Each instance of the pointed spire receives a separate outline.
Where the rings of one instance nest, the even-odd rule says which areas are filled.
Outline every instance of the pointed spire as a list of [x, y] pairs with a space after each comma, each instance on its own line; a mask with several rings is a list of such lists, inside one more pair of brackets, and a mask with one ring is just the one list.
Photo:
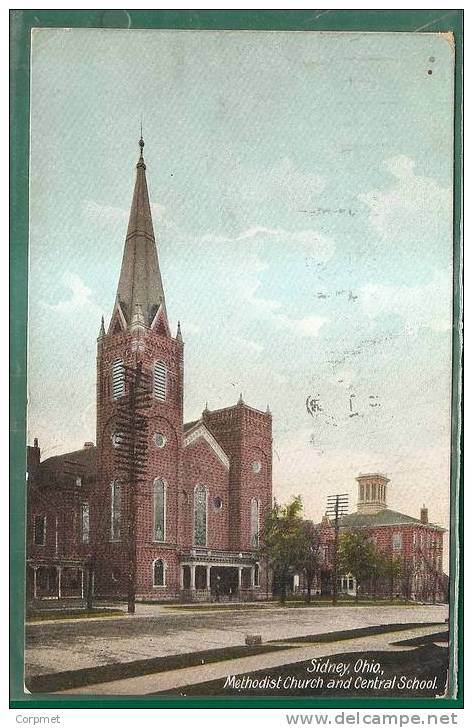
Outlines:
[[242, 393], [241, 391], [239, 396], [238, 403], [238, 404], [242, 404], [244, 403]]
[[101, 338], [106, 335], [105, 334], [104, 320], [104, 316], [102, 314], [101, 320], [101, 324], [98, 338]]
[[140, 304], [147, 327], [151, 324], [160, 306], [165, 307], [165, 300], [155, 240], [146, 176], [146, 167], [143, 156], [144, 141], [141, 135], [139, 142], [140, 154], [137, 166], [136, 179], [126, 238], [117, 293], [117, 299], [126, 321], [129, 326], [135, 311], [136, 304]]
[[266, 412], [269, 416], [271, 413], [271, 412], [270, 408], [269, 403], [267, 405]]
[[181, 330], [180, 321], [178, 321], [177, 331], [176, 335], [176, 339], [181, 342], [182, 342], [182, 335]]

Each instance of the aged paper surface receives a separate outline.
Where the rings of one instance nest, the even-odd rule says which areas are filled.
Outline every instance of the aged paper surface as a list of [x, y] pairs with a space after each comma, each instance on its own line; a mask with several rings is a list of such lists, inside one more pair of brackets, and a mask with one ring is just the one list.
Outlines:
[[434, 697], [448, 694], [448, 652], [452, 357], [454, 47], [450, 35], [423, 33], [329, 33], [59, 29], [33, 31], [31, 66], [30, 264], [29, 270], [27, 604], [25, 679], [29, 691], [100, 695], [300, 695], [316, 697]]

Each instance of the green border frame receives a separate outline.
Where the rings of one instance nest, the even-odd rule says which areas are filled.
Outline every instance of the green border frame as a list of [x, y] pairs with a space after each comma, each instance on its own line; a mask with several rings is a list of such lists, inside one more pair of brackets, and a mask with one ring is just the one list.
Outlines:
[[[12, 181], [10, 198], [10, 544], [10, 708], [231, 708], [340, 709], [391, 708], [430, 709], [463, 708], [463, 480], [462, 321], [463, 311], [462, 288], [462, 227], [463, 37], [463, 9], [428, 10], [54, 10], [10, 10], [10, 170]], [[457, 669], [457, 696], [443, 699], [334, 698], [330, 699], [278, 697], [205, 697], [201, 698], [167, 697], [74, 697], [23, 695], [24, 625], [25, 499], [26, 386], [27, 332], [29, 118], [30, 43], [31, 29], [36, 27], [147, 28], [204, 30], [252, 30], [436, 32], [453, 32], [455, 40], [454, 208], [453, 341], [452, 434], [450, 560], [450, 613], [451, 633], [457, 637], [450, 656], [450, 666]]]

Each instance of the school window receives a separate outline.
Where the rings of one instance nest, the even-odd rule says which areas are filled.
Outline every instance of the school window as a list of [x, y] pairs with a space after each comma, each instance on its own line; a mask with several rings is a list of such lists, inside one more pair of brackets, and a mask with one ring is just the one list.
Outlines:
[[154, 482], [153, 487], [154, 491], [153, 495], [154, 511], [154, 541], [165, 541], [165, 519], [166, 497], [166, 492], [165, 485], [162, 479], [157, 478]]
[[111, 483], [111, 540], [119, 540], [121, 536], [121, 484], [118, 480]]
[[123, 360], [119, 359], [114, 361], [112, 365], [111, 376], [111, 395], [114, 400], [119, 398], [125, 395], [125, 370]]
[[46, 535], [46, 516], [42, 515], [35, 515], [34, 520], [34, 545], [45, 545]]
[[89, 505], [86, 501], [81, 504], [80, 518], [81, 517], [80, 524], [81, 522], [81, 539], [82, 543], [89, 543], [90, 537], [90, 518]]
[[402, 534], [400, 533], [394, 533], [392, 539], [392, 546], [394, 550], [400, 550], [402, 547]]
[[161, 361], [157, 361], [154, 366], [153, 389], [153, 393], [155, 398], [160, 401], [166, 401], [167, 381], [167, 372], [165, 363]]
[[158, 559], [153, 562], [153, 586], [157, 587], [161, 586], [165, 586], [165, 568], [164, 563], [162, 559]]

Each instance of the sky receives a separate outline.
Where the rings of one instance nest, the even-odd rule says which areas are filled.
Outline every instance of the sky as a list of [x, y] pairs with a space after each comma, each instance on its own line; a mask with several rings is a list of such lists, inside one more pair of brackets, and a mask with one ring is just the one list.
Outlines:
[[32, 48], [30, 211], [28, 439], [39, 438], [43, 458], [76, 449], [95, 437], [95, 355], [101, 314], [108, 324], [114, 303], [132, 194], [142, 120], [148, 183], [168, 313], [174, 333], [180, 319], [185, 346], [185, 418], [197, 419], [207, 403], [210, 410], [235, 404], [241, 391], [246, 404], [273, 412], [274, 494], [280, 502], [301, 493], [307, 517], [321, 518], [329, 493], [349, 493], [351, 510], [356, 509], [356, 477], [363, 472], [381, 471], [389, 476], [388, 506], [416, 517], [425, 502], [430, 520], [449, 527], [452, 268], [453, 51], [447, 36], [424, 33], [356, 33], [34, 29]]

